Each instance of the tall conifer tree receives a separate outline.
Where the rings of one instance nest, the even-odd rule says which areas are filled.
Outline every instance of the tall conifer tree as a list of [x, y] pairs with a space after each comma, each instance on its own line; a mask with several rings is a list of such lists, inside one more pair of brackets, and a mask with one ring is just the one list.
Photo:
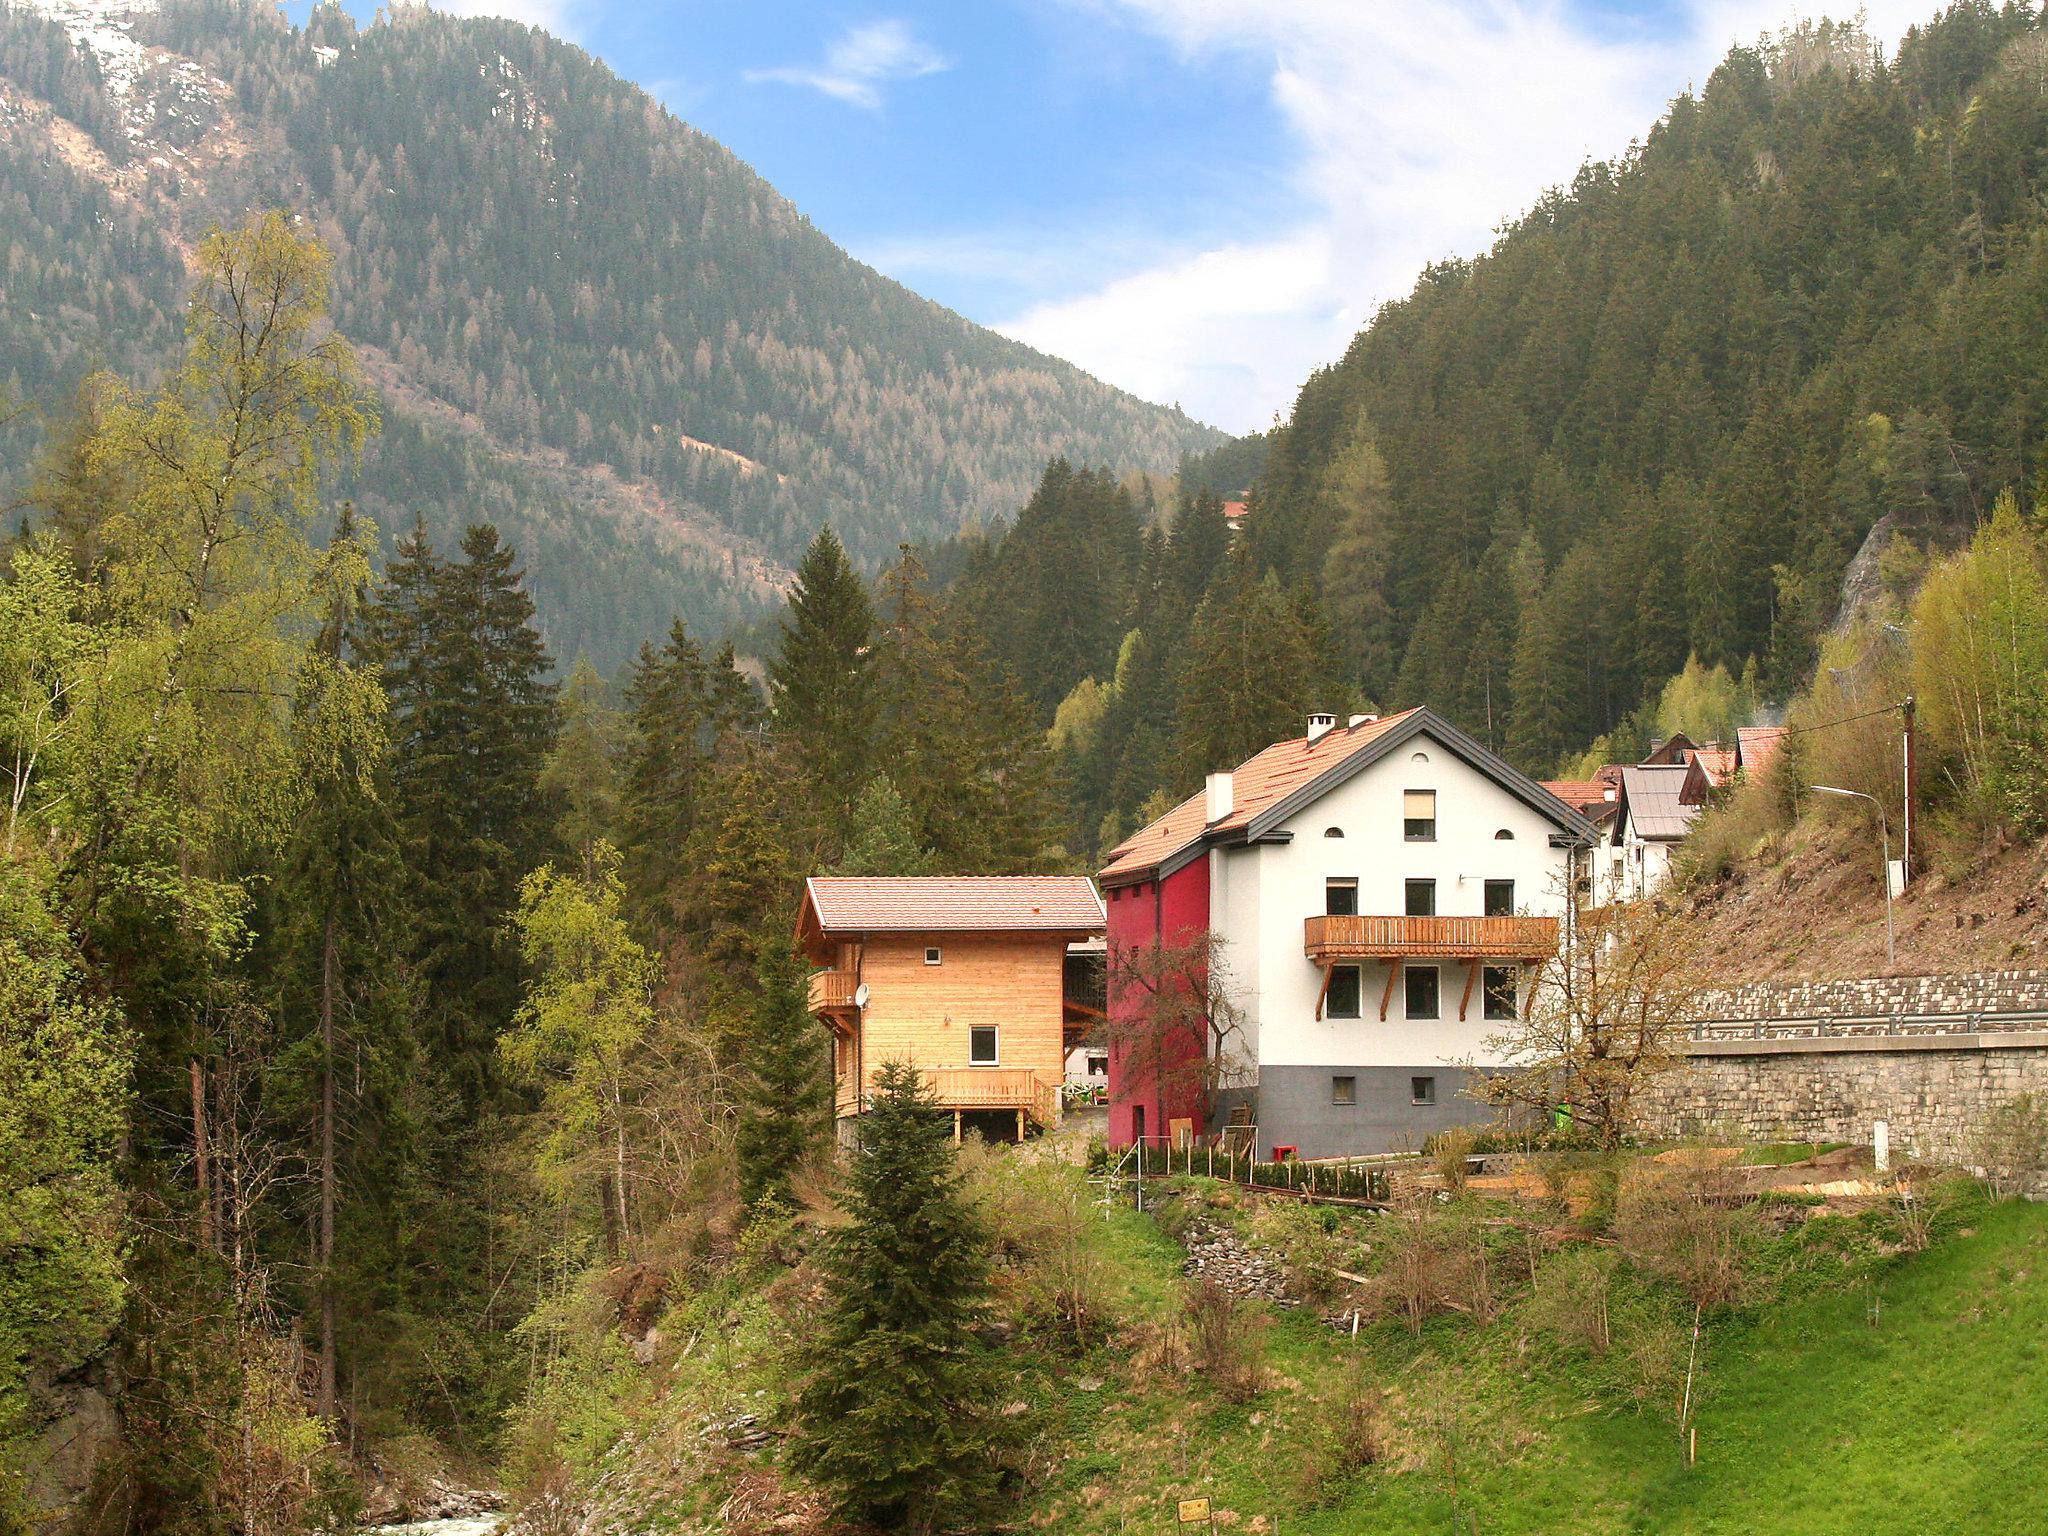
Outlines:
[[872, 767], [876, 724], [876, 696], [872, 660], [874, 612], [864, 585], [849, 563], [837, 535], [829, 527], [820, 530], [798, 568], [779, 649], [769, 666], [769, 698], [777, 731], [806, 778], [827, 848], [837, 849], [853, 802]]
[[911, 1066], [893, 1061], [880, 1067], [870, 1108], [859, 1120], [859, 1146], [849, 1165], [845, 1206], [852, 1224], [833, 1238], [825, 1257], [832, 1298], [810, 1337], [810, 1372], [797, 1395], [797, 1431], [790, 1447], [791, 1465], [829, 1490], [841, 1516], [892, 1531], [927, 1533], [956, 1528], [984, 1504], [993, 1489], [996, 1467], [989, 1450], [999, 1434], [994, 1363], [974, 1332], [987, 1293], [988, 1239], [962, 1192], [949, 1129]]

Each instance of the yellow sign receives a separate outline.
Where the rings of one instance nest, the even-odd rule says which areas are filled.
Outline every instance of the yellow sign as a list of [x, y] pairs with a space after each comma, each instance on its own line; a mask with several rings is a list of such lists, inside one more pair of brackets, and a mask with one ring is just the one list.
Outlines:
[[1210, 1500], [1206, 1498], [1182, 1500], [1178, 1504], [1178, 1521], [1183, 1525], [1210, 1522]]

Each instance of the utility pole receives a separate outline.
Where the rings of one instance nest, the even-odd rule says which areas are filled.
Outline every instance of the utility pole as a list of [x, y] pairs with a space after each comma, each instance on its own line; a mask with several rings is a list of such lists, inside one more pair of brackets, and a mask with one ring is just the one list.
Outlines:
[[1913, 833], [1917, 762], [1916, 741], [1916, 699], [1909, 693], [1900, 704], [1903, 726], [1902, 754], [1903, 766], [1902, 796], [1903, 808], [1902, 841], [1900, 865], [1902, 886], [1913, 878]]

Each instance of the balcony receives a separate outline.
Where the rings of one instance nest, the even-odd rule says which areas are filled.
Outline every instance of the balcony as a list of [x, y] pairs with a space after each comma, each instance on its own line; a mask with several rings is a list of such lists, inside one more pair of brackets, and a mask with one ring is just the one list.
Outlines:
[[851, 1014], [855, 1009], [854, 995], [859, 985], [858, 974], [854, 970], [833, 970], [814, 972], [809, 980], [809, 1004], [812, 1015], [829, 1018], [833, 1015]]
[[1538, 961], [1557, 953], [1559, 923], [1557, 918], [1517, 916], [1494, 917], [1442, 916], [1316, 915], [1305, 919], [1304, 940], [1306, 957], [1319, 965], [1352, 960], [1464, 959]]
[[[1029, 1069], [989, 1067], [923, 1069], [922, 1076], [939, 1109], [947, 1111], [1021, 1110], [1033, 1120], [1050, 1125], [1057, 1117], [1061, 1080]], [[835, 1085], [835, 1113], [841, 1117], [855, 1113], [861, 1108], [859, 1095], [851, 1078], [842, 1076]]]

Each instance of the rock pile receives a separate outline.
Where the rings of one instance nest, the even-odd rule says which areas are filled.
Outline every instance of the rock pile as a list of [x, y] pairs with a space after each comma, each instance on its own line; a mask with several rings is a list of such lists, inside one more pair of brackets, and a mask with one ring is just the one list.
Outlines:
[[1285, 1278], [1279, 1266], [1265, 1254], [1243, 1241], [1231, 1227], [1199, 1221], [1188, 1228], [1184, 1240], [1188, 1255], [1182, 1268], [1191, 1278], [1208, 1279], [1231, 1293], [1244, 1298], [1264, 1300], [1288, 1307], [1299, 1304], [1286, 1293]]

